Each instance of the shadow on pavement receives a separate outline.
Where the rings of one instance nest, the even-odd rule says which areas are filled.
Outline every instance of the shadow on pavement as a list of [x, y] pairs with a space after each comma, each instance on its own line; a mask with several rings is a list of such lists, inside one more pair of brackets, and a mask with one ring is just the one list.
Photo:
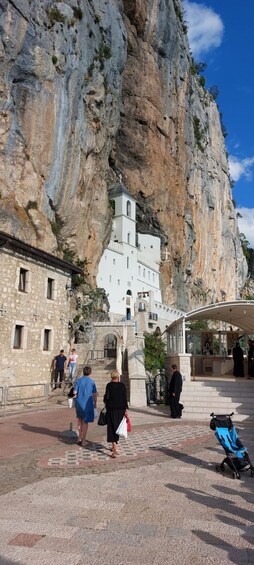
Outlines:
[[60, 441], [58, 442], [64, 443], [70, 445], [74, 444], [75, 445], [77, 441], [77, 437], [71, 438], [73, 437], [65, 437], [60, 435], [64, 432], [62, 432], [48, 429], [49, 428], [33, 426], [26, 423], [22, 423], [20, 422], [19, 424], [22, 429], [26, 432], [30, 432], [33, 434], [40, 434], [45, 435], [56, 438]]
[[225, 541], [220, 539], [220, 538], [209, 533], [196, 530], [196, 532], [194, 529], [193, 534], [206, 544], [214, 547], [218, 547], [223, 550], [227, 551], [228, 555], [229, 562], [238, 564], [241, 563], [254, 563], [254, 550], [252, 549], [239, 548]]
[[[217, 514], [216, 519], [227, 525], [238, 528], [242, 528], [243, 532], [240, 536], [249, 543], [254, 544], [254, 536], [253, 525], [247, 525], [239, 521], [239, 519], [253, 523], [253, 512], [243, 508], [239, 508], [238, 504], [227, 498], [220, 498], [213, 495], [209, 495], [203, 491], [192, 488], [187, 488], [168, 482], [165, 486], [169, 489], [185, 495], [190, 500], [196, 503], [212, 508], [216, 508], [225, 514]], [[254, 550], [247, 548], [240, 548], [206, 531], [192, 529], [192, 533], [207, 545], [220, 548], [227, 551], [230, 562], [238, 564], [243, 562], [248, 563], [254, 563]], [[227, 489], [231, 494], [238, 495], [237, 489], [235, 490]], [[248, 494], [246, 491], [246, 499], [248, 502]], [[216, 484], [213, 488], [217, 488]], [[226, 496], [229, 493], [225, 492]]]
[[184, 460], [185, 463], [197, 466], [201, 466], [214, 472], [215, 472], [215, 467], [209, 467], [206, 462], [194, 456], [178, 451], [173, 450], [169, 448], [167, 448], [163, 446], [158, 446], [154, 447], [150, 447], [149, 449], [153, 451], [158, 451], [172, 458], [179, 460]]
[[60, 432], [43, 427], [32, 426], [26, 423], [24, 423], [20, 422], [19, 424], [21, 428], [25, 431], [30, 432], [36, 434], [36, 433], [39, 434], [47, 435], [53, 437], [58, 437]]
[[144, 409], [131, 407], [130, 414], [135, 413], [157, 416], [162, 417], [169, 418], [169, 413], [170, 411], [169, 406], [161, 405], [151, 405], [153, 406], [148, 406], [147, 409], [143, 408]]

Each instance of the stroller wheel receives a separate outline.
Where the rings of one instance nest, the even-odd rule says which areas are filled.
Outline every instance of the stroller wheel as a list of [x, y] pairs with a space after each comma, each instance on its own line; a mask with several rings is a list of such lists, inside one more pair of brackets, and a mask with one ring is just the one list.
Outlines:
[[221, 466], [217, 464], [215, 467], [216, 472], [220, 472], [221, 470]]
[[232, 475], [233, 480], [234, 479], [239, 479], [237, 480], [241, 479], [241, 477], [240, 473], [236, 472], [233, 472]]

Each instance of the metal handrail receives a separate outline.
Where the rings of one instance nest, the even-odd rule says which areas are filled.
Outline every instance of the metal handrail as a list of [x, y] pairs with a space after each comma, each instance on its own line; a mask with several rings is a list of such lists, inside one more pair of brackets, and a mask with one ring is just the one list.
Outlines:
[[105, 357], [105, 353], [104, 349], [102, 350], [89, 350], [86, 356], [86, 358], [85, 362], [98, 360], [100, 359], [104, 359]]
[[[43, 401], [45, 402], [45, 409], [46, 411], [48, 406], [49, 390], [49, 383], [29, 383], [31, 384], [15, 385], [5, 385], [0, 387], [0, 391], [2, 388], [2, 399], [0, 402], [0, 408], [2, 404], [3, 410], [3, 418], [5, 418], [7, 414], [7, 410], [8, 406], [15, 406], [24, 404], [30, 402], [30, 403], [34, 402]], [[30, 396], [22, 396], [18, 395], [11, 399], [11, 393], [13, 389], [23, 389], [29, 387], [43, 387], [43, 394], [36, 395]]]

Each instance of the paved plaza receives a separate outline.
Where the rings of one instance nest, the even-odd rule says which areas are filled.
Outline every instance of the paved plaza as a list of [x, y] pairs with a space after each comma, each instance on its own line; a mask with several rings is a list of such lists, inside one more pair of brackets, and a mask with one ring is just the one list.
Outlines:
[[[148, 408], [130, 411], [133, 428], [127, 440], [121, 440], [118, 458], [111, 460], [104, 429], [95, 424], [89, 427], [88, 442], [85, 447], [79, 447], [62, 433], [75, 425], [74, 412], [62, 406], [52, 408], [46, 412], [33, 413], [10, 416], [0, 423], [0, 501], [1, 505], [0, 524], [0, 564], [47, 565], [92, 565], [165, 564], [254, 563], [254, 480], [247, 471], [240, 480], [233, 480], [229, 472], [224, 475], [215, 473], [215, 464], [221, 462], [224, 454], [209, 428], [209, 414], [207, 421], [197, 422], [169, 420], [166, 408]], [[240, 439], [249, 447], [250, 456], [254, 455], [253, 426], [244, 423], [238, 426]]]

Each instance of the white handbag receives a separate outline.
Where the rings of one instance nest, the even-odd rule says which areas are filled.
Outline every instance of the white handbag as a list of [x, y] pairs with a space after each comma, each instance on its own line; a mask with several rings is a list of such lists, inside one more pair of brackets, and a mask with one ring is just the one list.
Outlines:
[[125, 416], [124, 416], [118, 427], [116, 431], [116, 435], [117, 434], [121, 437], [125, 438], [126, 440], [127, 436], [127, 421]]

